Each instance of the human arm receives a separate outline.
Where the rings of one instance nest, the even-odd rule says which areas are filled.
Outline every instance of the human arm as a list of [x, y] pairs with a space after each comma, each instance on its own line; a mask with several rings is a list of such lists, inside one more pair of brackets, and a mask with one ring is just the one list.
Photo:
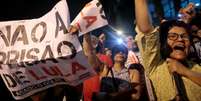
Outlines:
[[[96, 55], [95, 48], [93, 45], [96, 44], [96, 40], [93, 40], [91, 35], [89, 34], [91, 33], [87, 33], [83, 35], [83, 49], [84, 53], [87, 57], [89, 63], [94, 69], [97, 73], [100, 73], [100, 70], [102, 73], [102, 71], [105, 66], [98, 58]], [[74, 35], [76, 35], [79, 29], [78, 28], [76, 25], [72, 25], [68, 28], [68, 32]]]
[[101, 63], [96, 55], [94, 48], [92, 46], [91, 37], [89, 33], [85, 34], [84, 33], [83, 44], [83, 48], [84, 52], [88, 59], [88, 61], [90, 64], [91, 66], [92, 64], [92, 68], [93, 66], [95, 70], [99, 70], [102, 66], [103, 68], [103, 64]]
[[137, 25], [140, 31], [144, 33], [148, 33], [152, 31], [153, 31], [154, 27], [152, 26], [152, 22], [149, 14], [147, 2], [146, 0], [135, 0], [135, 13]]
[[189, 69], [184, 65], [178, 61], [174, 59], [169, 58], [165, 61], [167, 61], [169, 72], [170, 70], [170, 74], [171, 73], [177, 72], [176, 73], [189, 79], [193, 82], [200, 86], [201, 86], [201, 72], [194, 71]]
[[145, 0], [135, 0], [135, 12], [137, 25], [136, 30], [137, 34], [135, 38], [135, 39], [137, 43], [138, 49], [139, 47], [140, 54], [142, 58], [142, 64], [145, 69], [145, 73], [146, 71], [148, 75], [156, 66], [157, 66], [159, 61], [161, 60], [160, 53], [160, 49], [159, 34], [157, 28], [154, 29], [153, 25], [152, 24], [151, 19], [149, 15], [147, 1]]
[[185, 22], [186, 23], [190, 23], [193, 18], [193, 16], [194, 18], [196, 14], [195, 9], [195, 4], [193, 3], [189, 3], [185, 8], [181, 8], [179, 11], [179, 12], [181, 15], [181, 20]]

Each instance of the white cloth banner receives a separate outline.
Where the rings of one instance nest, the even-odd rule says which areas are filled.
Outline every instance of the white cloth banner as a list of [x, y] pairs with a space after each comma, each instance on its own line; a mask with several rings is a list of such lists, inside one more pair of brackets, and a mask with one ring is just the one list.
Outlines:
[[81, 46], [78, 39], [76, 35], [72, 35], [66, 32], [68, 27], [69, 27], [70, 23], [68, 7], [66, 1], [67, 0], [60, 0], [52, 9], [52, 10], [45, 15], [37, 19], [25, 20], [14, 21], [0, 22], [0, 64], [1, 62], [0, 71], [1, 75], [7, 87], [12, 94], [15, 99], [22, 99], [27, 97], [33, 94], [46, 89], [54, 86], [63, 84], [76, 85], [80, 84], [81, 82], [94, 74], [93, 70], [88, 63], [86, 58], [83, 54]]
[[79, 27], [79, 34], [80, 32], [79, 36], [80, 36], [95, 29], [102, 27], [108, 24], [107, 20], [106, 19], [105, 14], [103, 10], [102, 6], [98, 0], [94, 0], [92, 1], [85, 5], [85, 6], [73, 21], [71, 24], [72, 25], [77, 27], [78, 29]]

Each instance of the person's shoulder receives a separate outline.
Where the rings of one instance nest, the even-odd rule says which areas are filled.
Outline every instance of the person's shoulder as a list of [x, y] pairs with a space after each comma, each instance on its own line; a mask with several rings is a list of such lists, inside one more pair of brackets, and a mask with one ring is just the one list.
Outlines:
[[191, 66], [189, 68], [194, 71], [201, 72], [201, 63], [197, 63], [193, 61], [188, 61], [188, 65]]
[[195, 66], [191, 69], [194, 71], [201, 73], [201, 65], [199, 64], [198, 64], [194, 65]]

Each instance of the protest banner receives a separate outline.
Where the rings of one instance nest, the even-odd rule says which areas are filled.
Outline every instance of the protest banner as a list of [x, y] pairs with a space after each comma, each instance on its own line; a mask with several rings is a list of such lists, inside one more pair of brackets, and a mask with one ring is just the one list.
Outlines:
[[36, 19], [22, 20], [10, 21], [0, 22], [0, 62], [1, 64], [0, 69], [0, 73], [7, 87], [16, 100], [23, 99], [38, 92], [57, 85], [66, 84], [70, 85], [75, 86], [81, 83], [82, 81], [95, 74], [93, 70], [88, 63], [86, 58], [83, 53], [82, 49], [77, 36], [72, 34], [68, 33], [67, 28], [69, 27], [70, 23], [68, 8], [66, 0], [60, 0], [48, 13], [41, 17]]
[[107, 20], [106, 19], [104, 11], [101, 4], [98, 0], [94, 0], [92, 1], [85, 5], [85, 6], [72, 22], [71, 24], [72, 26], [76, 26], [79, 30], [79, 36], [80, 36], [95, 29], [102, 27], [108, 24]]

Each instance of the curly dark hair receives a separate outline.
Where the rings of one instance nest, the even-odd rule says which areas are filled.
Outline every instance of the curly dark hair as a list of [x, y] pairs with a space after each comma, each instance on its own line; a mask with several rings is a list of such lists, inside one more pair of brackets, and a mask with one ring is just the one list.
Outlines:
[[121, 52], [125, 54], [126, 54], [126, 58], [125, 61], [127, 59], [128, 51], [127, 47], [123, 44], [117, 44], [119, 45], [115, 45], [112, 49], [112, 56], [111, 56], [114, 63], [114, 57], [117, 53]]

